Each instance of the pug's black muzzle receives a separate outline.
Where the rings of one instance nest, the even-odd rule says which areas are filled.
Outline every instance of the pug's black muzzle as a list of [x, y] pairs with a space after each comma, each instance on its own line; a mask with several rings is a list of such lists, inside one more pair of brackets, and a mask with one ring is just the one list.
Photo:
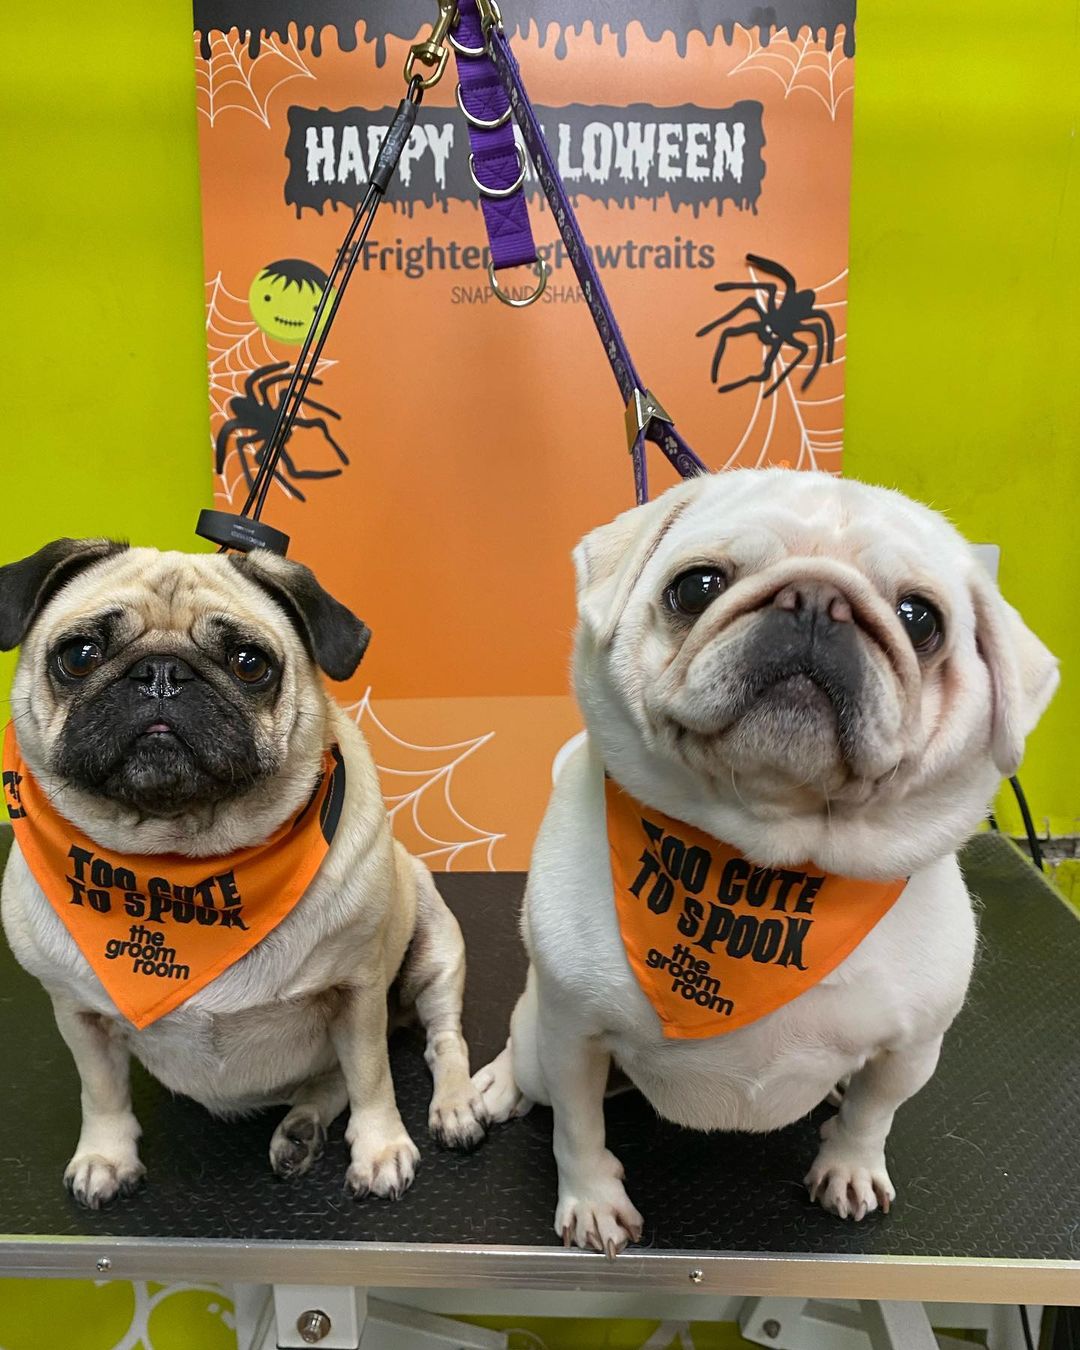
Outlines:
[[104, 686], [75, 697], [56, 748], [55, 769], [61, 776], [85, 790], [153, 815], [168, 815], [240, 795], [264, 776], [251, 717], [243, 708], [239, 696], [227, 697], [185, 660], [171, 653], [144, 654], [128, 670]]
[[[826, 696], [835, 714], [841, 748], [846, 754], [850, 748], [864, 675], [855, 622], [832, 619], [827, 608], [806, 605], [791, 609], [772, 607], [761, 615], [745, 652], [746, 674], [735, 716], [741, 717], [772, 693], [777, 709], [784, 707], [784, 685], [802, 676]], [[791, 709], [794, 713], [798, 700], [791, 700]]]

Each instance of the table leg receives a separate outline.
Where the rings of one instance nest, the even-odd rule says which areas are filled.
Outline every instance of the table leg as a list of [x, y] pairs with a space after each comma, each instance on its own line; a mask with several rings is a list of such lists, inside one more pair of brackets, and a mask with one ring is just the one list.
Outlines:
[[923, 1303], [861, 1301], [860, 1306], [864, 1324], [873, 1350], [938, 1350], [938, 1344]]

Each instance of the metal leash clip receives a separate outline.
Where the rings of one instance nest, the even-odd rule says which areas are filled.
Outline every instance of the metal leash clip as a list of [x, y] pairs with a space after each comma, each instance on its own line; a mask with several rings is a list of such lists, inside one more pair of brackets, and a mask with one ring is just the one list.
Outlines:
[[479, 15], [485, 43], [477, 46], [468, 46], [455, 37], [452, 32], [448, 35], [451, 46], [460, 54], [467, 57], [479, 57], [487, 54], [490, 41], [490, 35], [493, 30], [503, 31], [503, 18], [497, 0], [476, 0], [476, 7]]
[[[441, 79], [446, 67], [450, 49], [448, 41], [452, 42], [451, 31], [458, 18], [458, 0], [439, 0], [439, 15], [428, 38], [411, 46], [404, 68], [404, 78], [408, 84], [414, 79], [419, 79], [423, 89], [431, 88]], [[432, 69], [432, 73], [425, 77], [418, 75], [415, 68], [417, 63]]]
[[501, 32], [503, 27], [503, 17], [497, 0], [476, 0], [485, 37], [489, 37], [493, 28]]

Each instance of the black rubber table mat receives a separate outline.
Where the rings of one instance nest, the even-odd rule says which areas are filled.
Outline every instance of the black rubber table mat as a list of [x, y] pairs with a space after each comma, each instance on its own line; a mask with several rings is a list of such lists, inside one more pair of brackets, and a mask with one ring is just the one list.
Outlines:
[[[891, 1215], [846, 1224], [809, 1205], [801, 1181], [815, 1153], [816, 1117], [769, 1136], [703, 1135], [662, 1122], [636, 1093], [614, 1098], [607, 1105], [609, 1145], [626, 1165], [628, 1190], [646, 1219], [645, 1243], [657, 1250], [719, 1250], [775, 1253], [1079, 1260], [1080, 1251], [1080, 923], [1007, 841], [982, 835], [965, 854], [965, 872], [982, 908], [980, 958], [969, 1003], [949, 1034], [940, 1068], [926, 1089], [900, 1111], [890, 1142], [890, 1167], [900, 1197]], [[80, 1127], [77, 1077], [41, 988], [18, 968], [4, 946], [0, 958], [0, 1087], [5, 1102], [0, 1117], [0, 1233], [100, 1237], [474, 1244], [552, 1246], [555, 1185], [550, 1112], [540, 1109], [495, 1131], [480, 1151], [465, 1157], [439, 1151], [425, 1133], [429, 1083], [418, 1032], [399, 1033], [392, 1046], [393, 1071], [403, 1118], [424, 1155], [416, 1184], [398, 1203], [346, 1200], [341, 1189], [347, 1161], [343, 1117], [333, 1126], [324, 1160], [304, 1179], [282, 1183], [269, 1172], [266, 1149], [281, 1110], [226, 1124], [191, 1101], [172, 1097], [136, 1066], [133, 1087], [149, 1181], [138, 1194], [97, 1215], [82, 1210], [66, 1195], [60, 1179]], [[521, 875], [465, 874], [437, 879], [464, 927], [470, 960], [465, 1021], [475, 1066], [487, 1061], [501, 1046], [525, 966], [515, 924], [523, 882]]]

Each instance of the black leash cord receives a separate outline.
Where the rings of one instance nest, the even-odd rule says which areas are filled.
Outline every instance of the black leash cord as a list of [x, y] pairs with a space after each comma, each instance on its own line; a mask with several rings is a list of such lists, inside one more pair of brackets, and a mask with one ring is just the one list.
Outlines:
[[[423, 95], [423, 86], [418, 76], [410, 82], [408, 95], [402, 100], [383, 142], [364, 197], [354, 216], [336, 257], [303, 344], [255, 478], [241, 512], [241, 516], [259, 520], [280, 455], [316, 370], [323, 347], [370, 229], [395, 172], [403, 149], [411, 134]], [[324, 313], [327, 317], [320, 330]]]
[[1026, 797], [1016, 776], [1012, 776], [1009, 780], [1022, 816], [1033, 864], [1042, 872], [1046, 871], [1045, 863], [1028, 803]]

